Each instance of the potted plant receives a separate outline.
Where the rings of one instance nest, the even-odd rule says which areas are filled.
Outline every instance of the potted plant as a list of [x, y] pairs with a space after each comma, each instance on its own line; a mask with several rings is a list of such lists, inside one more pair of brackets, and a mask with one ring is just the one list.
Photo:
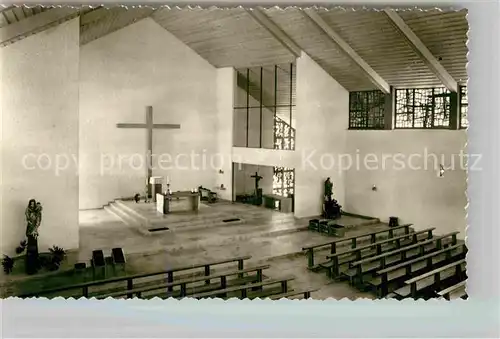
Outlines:
[[54, 245], [52, 248], [49, 248], [50, 256], [50, 258], [45, 262], [45, 266], [47, 270], [52, 271], [59, 269], [60, 265], [64, 258], [66, 254], [65, 250], [62, 248]]
[[6, 274], [10, 274], [12, 272], [14, 265], [14, 259], [6, 255], [4, 255], [2, 262], [3, 269]]
[[26, 249], [27, 245], [27, 241], [26, 240], [22, 240], [24, 241], [21, 241], [19, 246], [17, 247], [15, 251], [17, 252], [15, 253], [19, 255], [22, 254]]

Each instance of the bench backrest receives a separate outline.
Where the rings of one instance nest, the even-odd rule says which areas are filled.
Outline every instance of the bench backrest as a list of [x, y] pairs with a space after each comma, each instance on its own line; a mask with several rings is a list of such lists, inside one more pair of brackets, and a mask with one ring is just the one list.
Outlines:
[[285, 293], [274, 295], [269, 296], [268, 298], [272, 300], [291, 297], [291, 296], [295, 296], [303, 294], [309, 294], [313, 292], [315, 292], [319, 290], [319, 288], [315, 288], [315, 289], [293, 290]]
[[245, 289], [259, 287], [274, 284], [281, 282], [294, 280], [295, 279], [294, 275], [278, 279], [269, 279], [261, 282], [235, 286], [229, 287], [225, 289], [205, 292], [188, 296], [188, 297], [195, 298], [202, 296], [207, 296], [216, 295], [229, 292], [233, 292]]
[[400, 264], [388, 267], [384, 269], [377, 271], [377, 274], [383, 274], [411, 265], [418, 262], [424, 261], [430, 258], [434, 257], [461, 247], [465, 247], [465, 244], [457, 244], [438, 251], [434, 252], [428, 254], [408, 261], [406, 261]]
[[28, 297], [59, 292], [80, 288], [84, 289], [89, 287], [130, 280], [142, 278], [151, 277], [159, 275], [163, 275], [175, 272], [183, 271], [200, 268], [208, 266], [212, 266], [247, 260], [251, 258], [251, 256], [243, 256], [240, 257], [200, 264], [184, 266], [173, 268], [166, 270], [125, 276], [100, 280], [84, 283], [77, 284], [66, 286], [50, 289], [42, 290], [35, 293], [22, 294], [18, 297]]
[[382, 233], [393, 231], [399, 229], [409, 227], [413, 225], [411, 224], [407, 224], [403, 225], [394, 227], [388, 227], [387, 229], [376, 231], [371, 232], [349, 237], [323, 243], [302, 248], [303, 251], [310, 250], [318, 247], [322, 247], [334, 244], [334, 243], [338, 243], [348, 241], [354, 239], [362, 238], [368, 236], [370, 236]]
[[460, 232], [453, 232], [440, 236], [427, 240], [391, 251], [383, 253], [379, 255], [363, 259], [352, 263], [352, 266], [354, 266], [373, 261], [377, 260], [396, 254], [403, 252], [426, 245], [451, 236], [458, 234]]
[[353, 248], [346, 251], [341, 252], [333, 254], [327, 256], [327, 258], [331, 258], [333, 257], [342, 255], [366, 249], [371, 248], [375, 246], [380, 245], [391, 242], [395, 240], [398, 240], [410, 237], [429, 232], [430, 232], [436, 229], [434, 228], [429, 228], [423, 230], [403, 235], [396, 237], [386, 239], [370, 244], [359, 247]]
[[[193, 283], [234, 275], [252, 272], [266, 269], [270, 268], [270, 265], [260, 265], [262, 266], [253, 267], [240, 270], [235, 270], [227, 272], [215, 274], [207, 276], [199, 276], [201, 277], [183, 279], [181, 280], [168, 283], [164, 283], [157, 285], [153, 287], [149, 286], [143, 288], [133, 289], [134, 292], [142, 291], [146, 291], [165, 288]], [[125, 290], [121, 291], [110, 293], [113, 297], [125, 295], [129, 294], [132, 291], [128, 289], [123, 289]], [[106, 298], [109, 293], [108, 293], [98, 297], [102, 298]]]
[[438, 292], [438, 295], [443, 296], [447, 295], [449, 293], [459, 289], [466, 286], [466, 282], [465, 280], [460, 282], [459, 283], [449, 287], [443, 290]]
[[426, 278], [434, 275], [435, 274], [454, 267], [465, 264], [467, 260], [463, 259], [458, 261], [457, 261], [447, 265], [443, 266], [431, 271], [411, 279], [408, 280], [404, 283], [409, 285], [413, 283], [417, 282]]

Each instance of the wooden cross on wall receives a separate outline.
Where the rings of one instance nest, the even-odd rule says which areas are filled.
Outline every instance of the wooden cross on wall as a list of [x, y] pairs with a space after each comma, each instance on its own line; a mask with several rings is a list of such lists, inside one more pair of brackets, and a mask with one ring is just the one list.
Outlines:
[[152, 158], [153, 150], [152, 152], [153, 136], [153, 129], [180, 129], [182, 125], [178, 124], [153, 124], [153, 110], [152, 106], [146, 106], [146, 123], [118, 123], [116, 128], [141, 128], [147, 130], [147, 161], [146, 172], [148, 188], [148, 196], [151, 195], [151, 185], [149, 184], [149, 180], [152, 176]]

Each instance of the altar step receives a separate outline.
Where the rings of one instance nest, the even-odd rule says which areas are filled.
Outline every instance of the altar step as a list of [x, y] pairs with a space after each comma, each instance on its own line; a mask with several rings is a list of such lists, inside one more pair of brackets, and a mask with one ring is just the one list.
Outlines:
[[127, 206], [120, 200], [115, 201], [111, 202], [106, 206], [104, 206], [104, 210], [120, 219], [123, 223], [130, 227], [138, 230], [142, 234], [151, 234], [148, 231], [151, 225], [147, 218], [146, 218]]
[[[138, 230], [140, 234], [151, 236], [155, 234], [149, 230], [168, 226], [168, 232], [174, 233], [201, 230], [209, 228], [228, 227], [233, 227], [238, 225], [245, 224], [252, 228], [262, 226], [269, 223], [268, 211], [262, 209], [240, 214], [227, 212], [193, 215], [173, 214], [166, 216], [160, 215], [153, 211], [145, 212], [143, 205], [139, 208], [133, 203], [127, 201], [117, 200], [109, 203], [104, 209], [119, 219], [127, 226]], [[272, 219], [273, 224], [277, 226], [274, 230], [278, 233], [283, 232], [292, 232], [301, 231], [307, 229], [307, 220], [296, 224], [296, 220], [292, 215], [284, 214], [282, 215], [275, 215]]]
[[344, 227], [345, 229], [349, 229], [357, 227], [370, 226], [378, 224], [381, 222], [380, 219], [376, 218], [371, 219], [359, 220], [352, 220], [352, 218], [346, 218], [346, 216], [343, 216], [339, 221], [339, 225]]

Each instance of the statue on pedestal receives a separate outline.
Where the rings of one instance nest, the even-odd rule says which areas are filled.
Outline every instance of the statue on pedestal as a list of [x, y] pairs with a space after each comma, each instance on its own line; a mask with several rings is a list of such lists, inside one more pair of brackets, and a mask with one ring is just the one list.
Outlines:
[[36, 202], [36, 199], [31, 199], [25, 212], [26, 220], [27, 224], [26, 231], [27, 242], [26, 263], [26, 272], [29, 274], [35, 274], [39, 267], [38, 252], [38, 231], [41, 223], [42, 217], [42, 207], [40, 202]]
[[341, 208], [342, 206], [338, 204], [338, 201], [333, 198], [333, 184], [328, 176], [324, 184], [324, 193], [323, 212], [323, 216], [328, 219], [337, 219], [341, 217]]
[[324, 185], [324, 196], [327, 201], [331, 201], [332, 200], [333, 188], [333, 184], [330, 180], [330, 177], [328, 177], [325, 182]]

